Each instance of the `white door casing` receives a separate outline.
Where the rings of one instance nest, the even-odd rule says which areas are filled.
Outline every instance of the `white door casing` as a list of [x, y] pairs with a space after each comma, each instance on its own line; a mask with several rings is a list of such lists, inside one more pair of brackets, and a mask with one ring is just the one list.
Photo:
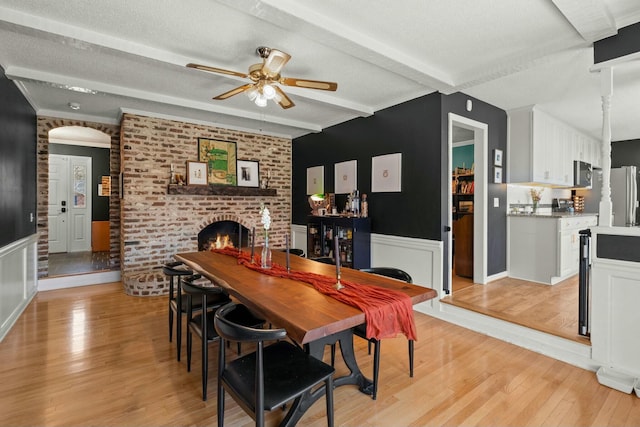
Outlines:
[[[488, 125], [450, 112], [448, 118], [448, 182], [444, 183], [448, 189], [448, 227], [452, 227], [452, 214], [451, 210], [452, 202], [450, 179], [452, 172], [452, 141], [454, 125], [474, 131], [474, 217], [473, 282], [480, 284], [486, 284], [488, 280], [487, 269], [487, 228], [488, 173], [487, 169], [488, 161]], [[452, 266], [452, 235], [448, 232], [448, 245], [449, 249], [448, 258], [448, 274], [451, 284]], [[442, 289], [440, 294], [445, 295]]]

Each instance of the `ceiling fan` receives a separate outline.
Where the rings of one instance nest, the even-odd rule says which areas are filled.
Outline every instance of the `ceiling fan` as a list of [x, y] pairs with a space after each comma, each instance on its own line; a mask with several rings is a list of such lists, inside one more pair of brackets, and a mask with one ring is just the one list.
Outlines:
[[251, 82], [214, 97], [215, 100], [224, 100], [239, 93], [246, 92], [249, 98], [259, 106], [263, 107], [267, 105], [267, 101], [271, 99], [278, 103], [282, 108], [287, 109], [295, 105], [278, 85], [293, 86], [305, 88], [333, 91], [337, 90], [337, 83], [286, 77], [282, 77], [280, 72], [292, 56], [279, 50], [266, 47], [258, 47], [255, 52], [263, 59], [262, 63], [250, 65], [248, 74], [192, 63], [187, 64], [188, 67], [206, 71], [245, 78], [249, 78]]

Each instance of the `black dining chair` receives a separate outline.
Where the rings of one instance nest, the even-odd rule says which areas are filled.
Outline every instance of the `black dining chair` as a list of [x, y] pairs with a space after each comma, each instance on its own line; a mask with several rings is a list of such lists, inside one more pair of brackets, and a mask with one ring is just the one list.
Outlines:
[[[305, 254], [303, 250], [302, 249], [294, 248], [290, 248], [289, 251], [290, 254], [295, 255], [301, 257], [305, 257]], [[286, 249], [281, 249], [282, 252], [286, 252]]]
[[186, 314], [186, 301], [182, 302], [181, 287], [181, 278], [187, 276], [193, 275], [193, 271], [181, 262], [177, 261], [168, 263], [163, 266], [163, 272], [169, 279], [169, 305], [168, 310], [169, 332], [169, 341], [172, 343], [174, 315], [176, 319], [177, 360], [180, 361], [180, 357], [182, 340], [182, 316]]
[[[202, 398], [205, 402], [207, 398], [208, 366], [208, 344], [221, 340], [213, 327], [213, 312], [217, 309], [231, 301], [222, 288], [215, 286], [205, 286], [194, 283], [202, 277], [196, 274], [182, 280], [182, 288], [187, 298], [187, 370], [191, 371], [193, 333], [201, 338], [201, 352]], [[234, 319], [238, 323], [254, 327], [258, 327], [264, 324], [264, 320], [258, 318], [245, 309], [236, 311]], [[203, 305], [210, 308], [194, 312], [192, 303], [196, 298], [201, 299]]]
[[330, 264], [335, 265], [335, 261], [334, 258], [327, 256], [321, 256], [323, 257], [308, 258], [314, 261], [326, 264]]
[[[244, 326], [233, 320], [234, 312], [245, 309], [242, 305], [231, 303], [216, 311], [214, 323], [218, 335], [225, 341], [251, 342], [256, 344], [256, 350], [237, 359], [228, 361], [225, 356], [224, 346], [220, 344], [218, 366], [218, 427], [223, 427], [224, 417], [225, 391], [255, 420], [256, 426], [264, 427], [264, 412], [283, 407], [286, 403], [307, 393], [323, 382], [326, 395], [326, 406], [328, 426], [332, 427], [334, 422], [333, 409], [333, 378], [334, 368], [309, 355], [299, 347], [285, 340], [286, 334], [285, 329], [259, 329]], [[265, 341], [276, 341], [269, 345], [265, 345]]]
[[[372, 400], [376, 400], [377, 396], [380, 358], [380, 341], [374, 338], [367, 338], [366, 333], [366, 322], [355, 327], [353, 330], [353, 334], [368, 341], [368, 353], [371, 354], [371, 345], [374, 346], [373, 384]], [[388, 267], [373, 267], [360, 269], [360, 271], [381, 275], [403, 281], [408, 283], [412, 283], [412, 278], [408, 273], [400, 269]], [[414, 365], [414, 340], [408, 340], [409, 369], [410, 377], [413, 377]], [[335, 346], [331, 346], [331, 363], [334, 364], [335, 358]]]

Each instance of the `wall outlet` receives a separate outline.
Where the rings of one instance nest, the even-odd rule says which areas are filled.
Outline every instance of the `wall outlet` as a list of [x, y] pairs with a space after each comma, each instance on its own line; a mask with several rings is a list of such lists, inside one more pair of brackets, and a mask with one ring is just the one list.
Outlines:
[[498, 206], [499, 208], [499, 198], [495, 197], [493, 200], [493, 206], [497, 208]]

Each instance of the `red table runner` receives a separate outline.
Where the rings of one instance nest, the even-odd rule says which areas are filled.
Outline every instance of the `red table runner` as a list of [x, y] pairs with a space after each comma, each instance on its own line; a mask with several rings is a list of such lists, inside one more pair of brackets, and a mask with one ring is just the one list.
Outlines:
[[343, 288], [339, 290], [335, 289], [336, 278], [308, 272], [292, 271], [288, 272], [285, 266], [274, 263], [270, 269], [263, 269], [260, 265], [260, 257], [256, 256], [255, 263], [252, 263], [249, 255], [236, 249], [215, 249], [211, 251], [235, 257], [238, 259], [238, 263], [266, 275], [297, 280], [310, 284], [318, 291], [348, 305], [355, 306], [364, 312], [367, 328], [367, 338], [381, 339], [394, 337], [399, 333], [403, 333], [408, 339], [417, 340], [417, 336], [411, 299], [405, 293], [377, 286], [361, 284], [346, 280], [341, 280]]

